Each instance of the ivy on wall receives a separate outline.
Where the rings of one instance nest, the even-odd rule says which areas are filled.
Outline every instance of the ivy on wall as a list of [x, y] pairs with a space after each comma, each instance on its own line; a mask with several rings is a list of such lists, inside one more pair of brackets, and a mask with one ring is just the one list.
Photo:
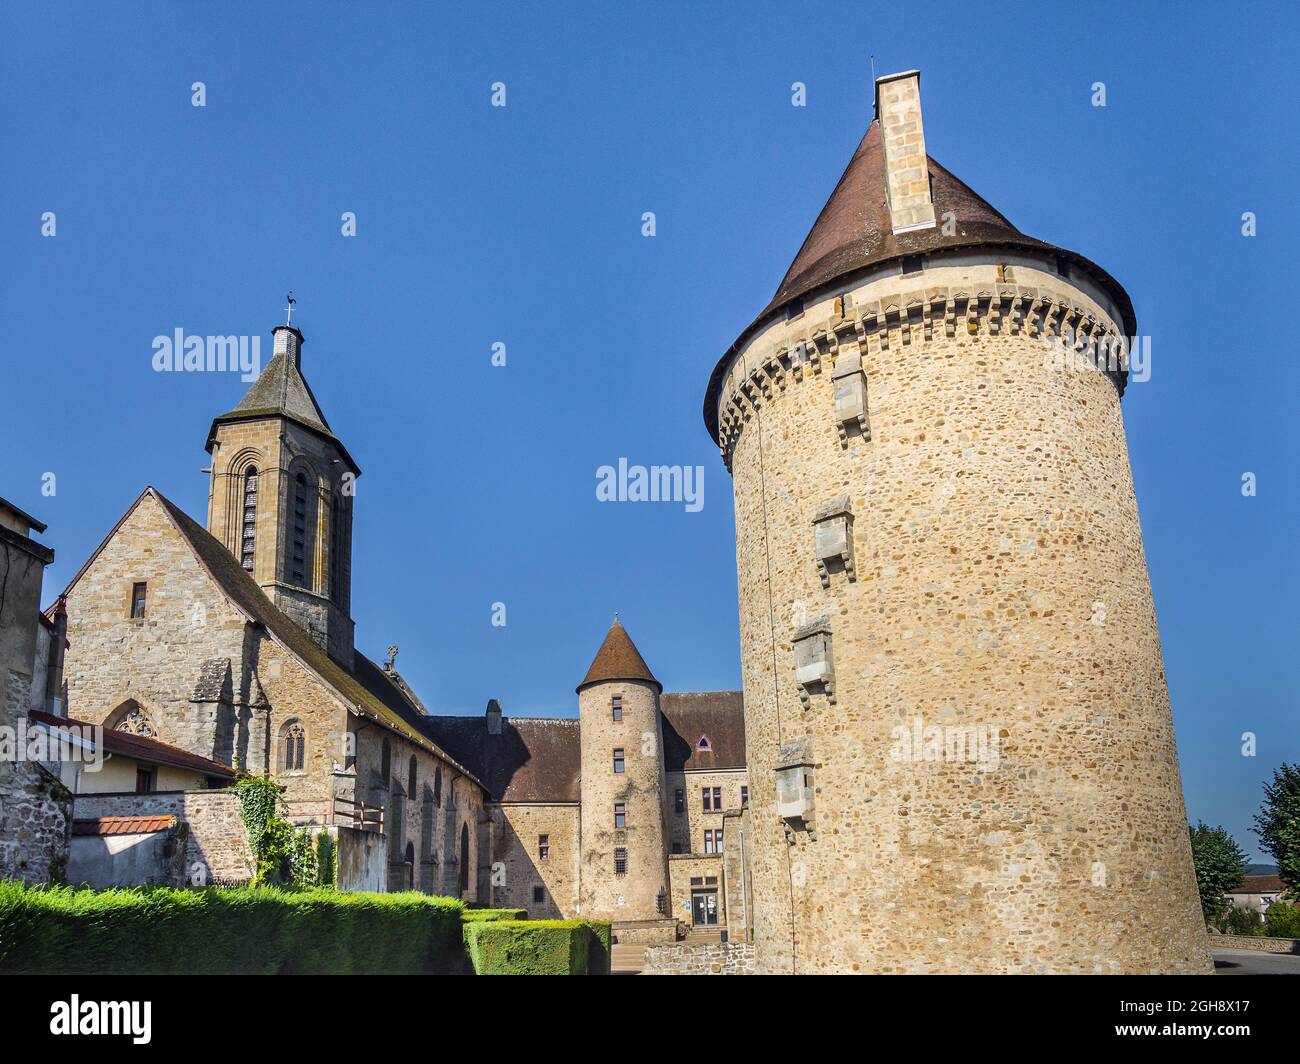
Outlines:
[[286, 809], [281, 788], [269, 775], [244, 775], [236, 782], [235, 791], [241, 806], [241, 815], [255, 863], [253, 887], [269, 886], [307, 888], [319, 886], [332, 887], [335, 882], [336, 853], [332, 838], [324, 831], [314, 838], [311, 830], [291, 824], [283, 815]]

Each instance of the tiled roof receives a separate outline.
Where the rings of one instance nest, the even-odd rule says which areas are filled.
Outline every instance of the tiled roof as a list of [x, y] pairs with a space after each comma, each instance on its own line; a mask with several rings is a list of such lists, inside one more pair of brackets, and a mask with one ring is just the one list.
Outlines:
[[1244, 876], [1240, 884], [1226, 892], [1232, 894], [1248, 894], [1282, 892], [1283, 888], [1282, 880], [1279, 875], [1250, 875]]
[[169, 830], [175, 822], [175, 816], [109, 816], [97, 818], [73, 819], [71, 835], [76, 836], [110, 836], [136, 834], [149, 834]]
[[[184, 769], [208, 776], [232, 780], [236, 774], [233, 768], [153, 738], [114, 730], [103, 730], [102, 747], [105, 752], [142, 762]], [[51, 727], [76, 729], [88, 737], [98, 726], [92, 723], [33, 710], [28, 714], [31, 720]]]
[[1121, 285], [1103, 269], [1082, 256], [1021, 233], [1002, 214], [930, 156], [926, 156], [936, 217], [951, 219], [954, 224], [896, 234], [892, 230], [886, 192], [885, 159], [879, 123], [873, 120], [777, 289], [771, 301], [725, 353], [714, 370], [705, 398], [704, 417], [709, 433], [717, 440], [717, 405], [721, 384], [735, 354], [763, 327], [785, 315], [788, 306], [850, 274], [906, 256], [983, 246], [1042, 251], [1065, 258], [1078, 266], [1114, 298], [1127, 336], [1137, 335], [1132, 302]]
[[491, 800], [507, 802], [576, 802], [580, 800], [580, 725], [576, 718], [502, 717], [501, 735], [488, 735], [485, 717], [455, 717], [431, 715], [421, 722], [427, 734], [465, 764], [473, 768], [486, 785]]
[[592, 684], [613, 680], [638, 680], [652, 683], [662, 691], [662, 686], [653, 675], [617, 617], [607, 633], [584, 679], [578, 686], [578, 691]]
[[[718, 692], [687, 692], [665, 693], [661, 698], [665, 769], [670, 771], [744, 768], [746, 764], [745, 729], [742, 691], [722, 691]], [[707, 739], [707, 749], [700, 749], [701, 739]]]
[[70, 591], [128, 517], [147, 496], [157, 500], [207, 572], [230, 601], [252, 621], [261, 625], [282, 645], [339, 694], [354, 709], [413, 742], [449, 760], [454, 760], [431, 742], [418, 725], [423, 715], [375, 663], [356, 651], [352, 671], [335, 661], [295, 622], [276, 607], [233, 555], [215, 538], [151, 485], [145, 490], [74, 577], [63, 594]]

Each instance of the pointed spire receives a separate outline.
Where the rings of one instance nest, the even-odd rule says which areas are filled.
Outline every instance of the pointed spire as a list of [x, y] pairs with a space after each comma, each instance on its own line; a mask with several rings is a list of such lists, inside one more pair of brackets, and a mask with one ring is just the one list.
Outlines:
[[653, 675], [616, 614], [613, 621], [584, 679], [578, 686], [578, 691], [597, 683], [620, 680], [632, 680], [652, 683], [662, 692], [662, 686]]

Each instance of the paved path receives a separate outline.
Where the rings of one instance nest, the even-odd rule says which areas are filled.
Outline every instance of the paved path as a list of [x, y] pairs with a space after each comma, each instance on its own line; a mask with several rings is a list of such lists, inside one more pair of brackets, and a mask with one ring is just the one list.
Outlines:
[[1223, 950], [1215, 949], [1211, 951], [1217, 975], [1253, 975], [1257, 974], [1292, 975], [1300, 975], [1300, 955], [1272, 954], [1243, 950]]

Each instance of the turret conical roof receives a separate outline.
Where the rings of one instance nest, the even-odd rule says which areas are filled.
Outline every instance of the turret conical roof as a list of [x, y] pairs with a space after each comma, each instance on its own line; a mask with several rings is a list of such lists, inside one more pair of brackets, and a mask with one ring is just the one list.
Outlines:
[[584, 679], [577, 687], [578, 692], [595, 683], [620, 680], [642, 681], [652, 683], [662, 692], [662, 686], [653, 675], [622, 625], [616, 617], [605, 637]]
[[1122, 286], [1104, 270], [1082, 256], [1021, 233], [1008, 219], [927, 153], [926, 160], [937, 225], [894, 234], [890, 221], [885, 153], [879, 120], [873, 120], [779, 285], [771, 301], [725, 353], [714, 370], [705, 399], [704, 417], [711, 435], [717, 440], [717, 401], [722, 379], [736, 353], [758, 332], [803, 299], [859, 271], [907, 256], [980, 246], [1031, 249], [1056, 255], [1078, 265], [1114, 297], [1127, 336], [1137, 334], [1132, 304]]

